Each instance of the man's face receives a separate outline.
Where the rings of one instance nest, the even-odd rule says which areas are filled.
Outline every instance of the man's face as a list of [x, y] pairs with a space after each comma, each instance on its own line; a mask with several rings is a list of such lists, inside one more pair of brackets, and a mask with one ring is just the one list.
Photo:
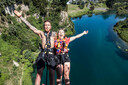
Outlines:
[[64, 30], [59, 30], [58, 35], [59, 39], [63, 39], [65, 35]]
[[51, 30], [51, 23], [50, 22], [46, 22], [44, 23], [45, 31], [48, 32]]

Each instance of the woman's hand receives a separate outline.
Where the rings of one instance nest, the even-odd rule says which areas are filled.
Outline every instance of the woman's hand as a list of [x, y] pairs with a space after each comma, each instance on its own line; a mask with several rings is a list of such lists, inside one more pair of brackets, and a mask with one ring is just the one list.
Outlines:
[[88, 30], [83, 32], [84, 34], [88, 34]]
[[22, 12], [23, 11], [19, 12], [15, 10], [14, 11], [15, 15], [19, 17], [21, 17], [22, 13]]

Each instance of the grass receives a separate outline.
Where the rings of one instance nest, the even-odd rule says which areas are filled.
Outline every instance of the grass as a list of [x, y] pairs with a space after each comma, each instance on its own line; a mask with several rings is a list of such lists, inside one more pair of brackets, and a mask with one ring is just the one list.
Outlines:
[[89, 9], [86, 7], [85, 7], [82, 9], [79, 8], [78, 5], [69, 4], [68, 7], [68, 12], [69, 16], [73, 18], [74, 17], [82, 16], [83, 15], [88, 13]]
[[108, 10], [93, 10], [93, 13], [97, 14], [106, 12]]
[[126, 30], [123, 31], [119, 34], [122, 39], [128, 43], [128, 31]]
[[99, 3], [94, 7], [98, 8], [99, 8], [99, 7], [108, 9], [108, 8], [105, 4], [101, 3]]
[[[90, 12], [90, 11], [86, 6], [82, 9], [79, 8], [78, 5], [69, 4], [68, 7], [68, 12], [69, 16], [73, 18], [73, 17], [77, 17], [81, 16], [85, 14], [89, 14]], [[94, 7], [98, 8], [102, 7], [100, 8], [104, 8], [109, 9], [106, 7], [107, 6], [102, 3], [99, 3], [101, 4], [97, 4], [99, 5]], [[102, 13], [108, 11], [106, 10], [92, 10], [94, 11], [92, 12], [97, 14], [98, 13]]]

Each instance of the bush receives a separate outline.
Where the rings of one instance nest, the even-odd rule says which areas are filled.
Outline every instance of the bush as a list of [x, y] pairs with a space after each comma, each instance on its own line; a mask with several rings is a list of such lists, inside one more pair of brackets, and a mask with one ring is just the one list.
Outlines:
[[82, 1], [79, 6], [80, 9], [83, 9], [85, 4], [83, 1]]
[[21, 6], [18, 6], [17, 11], [20, 11], [21, 10]]

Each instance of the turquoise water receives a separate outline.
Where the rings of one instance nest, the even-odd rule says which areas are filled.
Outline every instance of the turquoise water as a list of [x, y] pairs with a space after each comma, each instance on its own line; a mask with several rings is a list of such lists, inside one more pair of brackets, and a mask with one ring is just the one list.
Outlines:
[[[84, 31], [84, 30], [88, 30], [89, 32], [88, 34], [70, 43], [69, 47], [70, 49], [69, 53], [71, 61], [71, 66], [70, 77], [71, 85], [128, 85], [128, 55], [126, 55], [122, 49], [128, 48], [128, 45], [124, 42], [117, 36], [116, 32], [113, 31], [113, 27], [118, 21], [123, 20], [126, 18], [120, 17], [120, 18], [113, 14], [110, 15], [93, 15], [92, 17], [88, 17], [87, 15], [82, 16], [81, 18], [77, 18], [71, 19], [73, 21], [75, 28], [76, 32], [75, 35], [76, 35]], [[45, 70], [42, 78], [42, 82], [46, 83], [45, 82]], [[119, 46], [120, 48], [120, 49], [118, 48]]]
[[113, 27], [118, 21], [126, 19], [124, 18], [119, 18], [115, 16], [117, 15], [112, 14], [110, 15], [93, 15], [92, 17], [88, 17], [87, 15], [82, 16], [81, 18], [77, 18], [73, 19], [72, 20], [75, 26], [76, 33], [75, 35], [80, 33], [84, 31], [84, 30], [88, 30], [89, 31], [88, 35], [86, 35], [70, 43], [69, 47], [70, 49], [69, 56], [70, 54], [71, 64], [71, 71], [70, 73], [71, 85], [128, 85], [128, 55], [124, 55], [126, 54], [120, 49], [119, 49], [117, 45], [126, 46], [128, 45], [122, 41], [121, 40], [113, 30]]

